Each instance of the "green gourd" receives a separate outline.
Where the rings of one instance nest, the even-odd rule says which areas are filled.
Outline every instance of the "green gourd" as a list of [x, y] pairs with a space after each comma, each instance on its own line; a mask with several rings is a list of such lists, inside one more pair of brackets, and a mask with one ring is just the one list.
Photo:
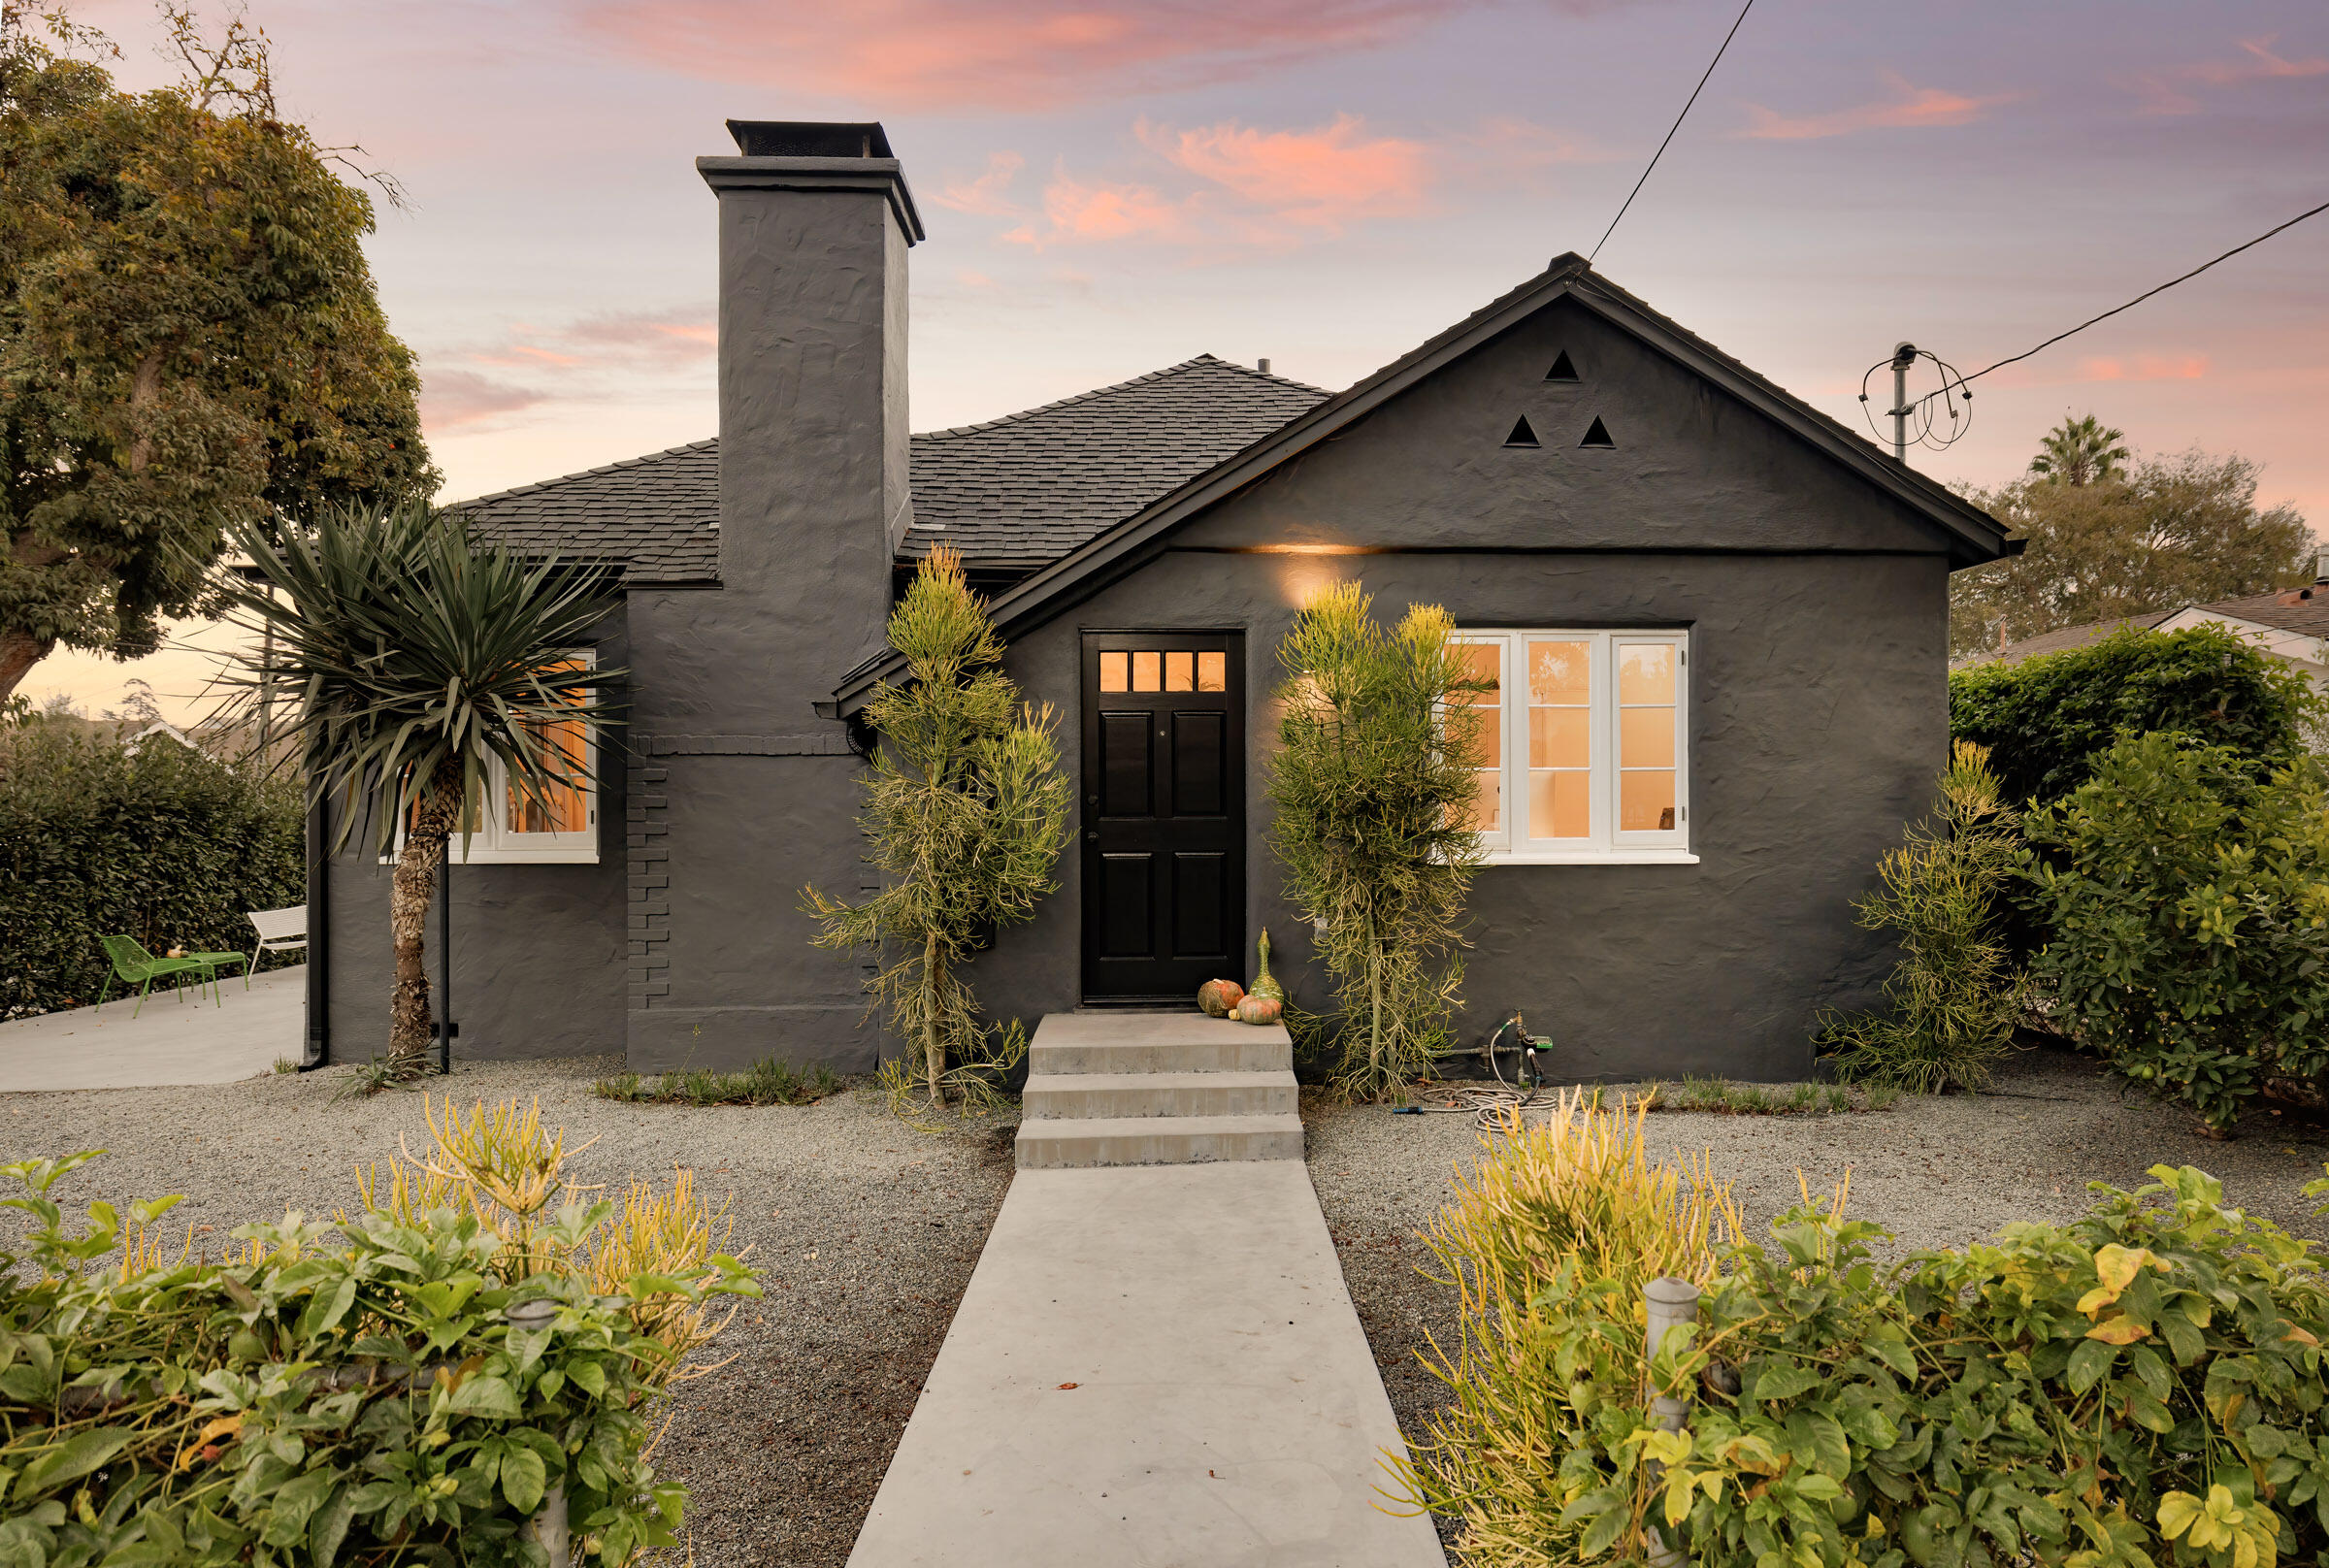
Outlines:
[[1282, 1002], [1286, 999], [1282, 985], [1271, 975], [1269, 966], [1270, 941], [1266, 929], [1263, 929], [1258, 941], [1259, 971], [1248, 991], [1248, 995]]

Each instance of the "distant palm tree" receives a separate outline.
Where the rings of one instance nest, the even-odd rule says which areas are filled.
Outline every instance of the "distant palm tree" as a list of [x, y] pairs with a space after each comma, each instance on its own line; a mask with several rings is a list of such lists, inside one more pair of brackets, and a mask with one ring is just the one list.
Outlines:
[[2064, 484], [2082, 486], [2120, 476], [2132, 454], [2123, 443], [2125, 434], [2117, 428], [2101, 426], [2092, 413], [2076, 420], [2067, 417], [2042, 439], [2040, 453], [2032, 459], [2028, 473]]
[[243, 706], [270, 705], [294, 716], [282, 733], [301, 739], [313, 801], [339, 800], [338, 849], [367, 821], [374, 852], [384, 855], [403, 833], [390, 886], [390, 922], [395, 961], [387, 1064], [399, 1078], [424, 1072], [433, 1029], [423, 944], [424, 921], [452, 832], [475, 833], [486, 808], [491, 764], [500, 761], [517, 805], [547, 804], [558, 793], [596, 782], [591, 749], [576, 743], [575, 707], [588, 706], [593, 726], [619, 722], [604, 698], [626, 671], [582, 666], [574, 655], [597, 641], [614, 599], [606, 574], [477, 543], [461, 515], [416, 504], [329, 514], [312, 528], [286, 530], [261, 522], [228, 528], [229, 552], [246, 558], [246, 575], [225, 587], [232, 620], [253, 637], [227, 681]]

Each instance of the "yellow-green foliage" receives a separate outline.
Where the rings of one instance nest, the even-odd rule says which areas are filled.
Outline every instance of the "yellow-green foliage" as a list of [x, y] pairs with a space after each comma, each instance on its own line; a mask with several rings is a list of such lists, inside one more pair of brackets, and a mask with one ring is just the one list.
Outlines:
[[[669, 1191], [634, 1176], [597, 1224], [579, 1231], [570, 1221], [586, 1190], [563, 1173], [569, 1157], [562, 1128], [543, 1129], [537, 1099], [521, 1109], [512, 1099], [461, 1111], [448, 1094], [441, 1106], [423, 1096], [433, 1146], [425, 1153], [356, 1171], [362, 1209], [414, 1226], [440, 1209], [476, 1220], [501, 1241], [493, 1258], [496, 1272], [510, 1284], [537, 1274], [581, 1279], [600, 1294], [618, 1293], [630, 1281], [685, 1275], [726, 1250], [733, 1229], [726, 1201], [713, 1207], [697, 1193], [693, 1170], [676, 1167]], [[670, 1348], [670, 1361], [641, 1370], [657, 1384], [691, 1374], [685, 1358], [716, 1335], [728, 1319], [712, 1319], [701, 1297], [636, 1290], [631, 1312], [635, 1328]]]
[[1709, 1283], [1722, 1249], [1740, 1233], [1740, 1220], [1727, 1184], [1715, 1181], [1704, 1160], [1652, 1162], [1645, 1148], [1646, 1104], [1623, 1099], [1608, 1108], [1581, 1091], [1563, 1096], [1552, 1118], [1525, 1126], [1517, 1114], [1483, 1138], [1484, 1154], [1426, 1239], [1460, 1296], [1460, 1340], [1431, 1369], [1451, 1388], [1452, 1403], [1428, 1420], [1412, 1462], [1401, 1466], [1411, 1498], [1463, 1519], [1465, 1551], [1501, 1565], [1566, 1562], [1544, 1528], [1569, 1503], [1558, 1483], [1552, 1406], [1570, 1381], [1569, 1347], [1535, 1309], [1539, 1295], [1565, 1274], [1608, 1280], [1613, 1326], [1642, 1342], [1641, 1285], [1660, 1275]]

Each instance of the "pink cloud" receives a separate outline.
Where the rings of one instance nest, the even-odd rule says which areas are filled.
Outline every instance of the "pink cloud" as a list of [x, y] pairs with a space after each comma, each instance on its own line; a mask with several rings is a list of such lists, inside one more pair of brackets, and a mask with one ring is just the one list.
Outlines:
[[927, 198], [933, 205], [968, 213], [986, 215], [1018, 215], [1023, 210], [1005, 194], [1025, 163], [1024, 157], [1016, 151], [1005, 150], [990, 153], [984, 173], [970, 180], [945, 182], [936, 194]]
[[1235, 80], [1318, 57], [1382, 46], [1460, 8], [1455, 0], [858, 0], [842, 5], [781, 5], [763, 0], [599, 0], [582, 11], [586, 27], [620, 49], [696, 78], [791, 88], [900, 110], [968, 109], [1026, 111], [1131, 92], [1175, 89]]
[[2135, 79], [2130, 85], [2144, 100], [2144, 112], [2158, 114], [2188, 114], [2202, 108], [2201, 99], [2184, 84], [2196, 83], [2216, 87], [2229, 87], [2268, 81], [2301, 79], [2329, 75], [2329, 57], [2288, 58], [2275, 51], [2276, 35], [2235, 41], [2247, 58], [2203, 61], [2162, 73], [2153, 73]]
[[1749, 126], [1733, 134], [1748, 139], [1788, 140], [1819, 139], [1881, 128], [1916, 128], [1963, 125], [1979, 117], [1983, 110], [2008, 100], [2004, 97], [1973, 97], [1929, 87], [1918, 88], [1897, 73], [1886, 72], [1882, 77], [1896, 94], [1892, 99], [1821, 114], [1788, 116], [1755, 103], [1748, 103]]
[[497, 381], [473, 372], [454, 370], [426, 370], [418, 402], [424, 431], [431, 436], [524, 410], [548, 400], [548, 394], [540, 390]]
[[1319, 129], [1265, 131], [1227, 121], [1208, 127], [1178, 131], [1141, 121], [1134, 131], [1139, 140], [1173, 165], [1283, 220], [1337, 235], [1347, 223], [1365, 217], [1413, 212], [1422, 204], [1429, 179], [1429, 155], [1422, 143], [1392, 137], [1368, 137], [1359, 116], [1343, 114]]
[[1038, 246], [1064, 243], [1119, 241], [1132, 239], [1186, 242], [1197, 237], [1202, 198], [1173, 198], [1144, 184], [1082, 180], [1068, 175], [1063, 165], [1044, 188], [1043, 203], [1044, 229], [1025, 224], [1000, 236], [1005, 242]]
[[689, 307], [657, 311], [608, 312], [587, 317], [551, 330], [524, 322], [511, 323], [507, 341], [498, 345], [469, 349], [465, 356], [471, 363], [496, 369], [547, 368], [562, 372], [618, 371], [631, 374], [682, 371], [710, 359], [717, 349], [716, 320], [708, 307]]
[[2081, 361], [2078, 379], [2095, 381], [2142, 381], [2165, 379], [2197, 379], [2205, 376], [2209, 368], [2208, 356], [2197, 354], [2171, 356], [2140, 354], [2132, 357], [2088, 357]]

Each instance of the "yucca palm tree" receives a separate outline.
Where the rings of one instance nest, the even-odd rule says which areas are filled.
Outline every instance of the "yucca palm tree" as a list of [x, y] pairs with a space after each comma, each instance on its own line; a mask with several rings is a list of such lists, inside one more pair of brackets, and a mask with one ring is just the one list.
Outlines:
[[2076, 420], [2067, 417], [2042, 438], [2040, 452], [2033, 459], [2027, 472], [2066, 485], [2083, 486], [2121, 476], [2131, 456], [2120, 429], [2102, 426], [2092, 413]]
[[476, 832], [496, 760], [522, 804], [548, 803], [554, 792], [596, 783], [592, 751], [574, 742], [576, 705], [588, 706], [594, 726], [619, 722], [607, 697], [626, 671], [581, 666], [574, 655], [595, 643], [614, 600], [606, 571], [528, 558], [475, 539], [461, 514], [414, 504], [328, 513], [308, 528], [252, 523], [228, 528], [229, 552], [247, 561], [244, 577], [224, 587], [231, 618], [251, 639], [225, 680], [239, 708], [270, 703], [307, 760], [311, 802], [337, 802], [336, 851], [365, 824], [373, 852], [385, 855], [403, 831], [391, 883], [390, 919], [395, 964], [387, 1062], [397, 1077], [423, 1072], [434, 1027], [424, 959], [423, 924], [452, 832]]

